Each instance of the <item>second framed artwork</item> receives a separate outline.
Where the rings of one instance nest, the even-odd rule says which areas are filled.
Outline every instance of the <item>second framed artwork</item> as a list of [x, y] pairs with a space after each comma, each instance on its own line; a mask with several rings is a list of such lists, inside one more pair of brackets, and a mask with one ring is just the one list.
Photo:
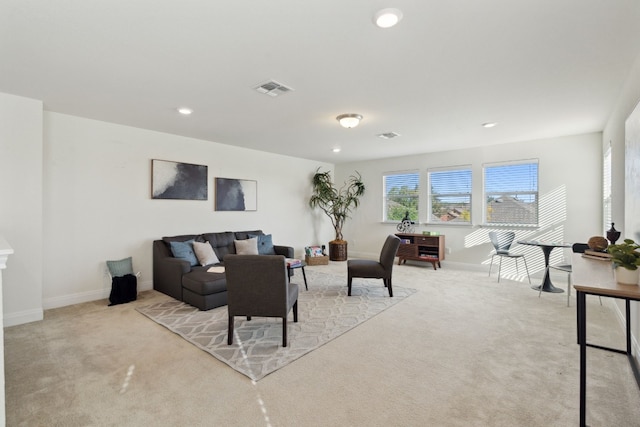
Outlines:
[[215, 211], [257, 211], [257, 181], [253, 180], [248, 180], [228, 178], [221, 178], [215, 177]]

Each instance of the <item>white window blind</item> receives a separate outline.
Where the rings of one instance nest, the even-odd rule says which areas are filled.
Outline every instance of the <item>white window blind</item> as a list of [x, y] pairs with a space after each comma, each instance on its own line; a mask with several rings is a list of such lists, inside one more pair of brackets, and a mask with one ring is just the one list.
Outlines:
[[471, 166], [432, 170], [428, 170], [429, 194], [429, 211], [430, 215], [428, 219], [429, 223], [458, 223], [467, 224], [471, 223], [472, 178]]
[[484, 174], [485, 223], [495, 225], [537, 225], [538, 221], [538, 160], [528, 160], [526, 161], [512, 162], [497, 164], [487, 164], [483, 166]]
[[419, 192], [420, 174], [416, 171], [406, 171], [402, 172], [387, 173], [383, 175], [383, 221], [401, 221], [408, 212], [409, 218], [413, 221], [418, 222], [419, 216], [418, 205], [419, 207]]
[[611, 146], [606, 149], [603, 158], [603, 229], [604, 235], [609, 228], [610, 228], [612, 220], [612, 187]]

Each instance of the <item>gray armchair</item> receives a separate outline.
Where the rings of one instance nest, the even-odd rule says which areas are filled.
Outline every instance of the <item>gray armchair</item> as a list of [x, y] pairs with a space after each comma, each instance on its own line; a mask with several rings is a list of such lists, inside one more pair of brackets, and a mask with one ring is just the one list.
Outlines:
[[392, 283], [392, 271], [397, 251], [400, 245], [400, 238], [394, 235], [389, 235], [386, 239], [381, 251], [379, 261], [369, 260], [348, 260], [347, 266], [348, 270], [348, 296], [351, 296], [352, 284], [353, 277], [360, 278], [371, 278], [382, 279], [389, 292], [389, 296], [393, 298]]
[[298, 322], [298, 284], [289, 283], [285, 258], [281, 255], [239, 255], [229, 254], [224, 257], [224, 261], [228, 298], [228, 345], [233, 344], [234, 322], [234, 316], [246, 316], [249, 321], [252, 316], [267, 317], [279, 317], [283, 319], [283, 347], [287, 347], [287, 316], [293, 307], [294, 322]]

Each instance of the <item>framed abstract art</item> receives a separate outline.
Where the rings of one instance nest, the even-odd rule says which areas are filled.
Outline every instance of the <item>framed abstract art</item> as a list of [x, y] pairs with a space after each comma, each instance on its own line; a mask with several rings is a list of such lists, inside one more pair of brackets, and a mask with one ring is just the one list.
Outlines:
[[153, 159], [152, 162], [152, 199], [159, 199], [208, 200], [208, 173], [207, 166]]
[[253, 180], [249, 180], [226, 178], [215, 178], [215, 211], [257, 211], [257, 181]]

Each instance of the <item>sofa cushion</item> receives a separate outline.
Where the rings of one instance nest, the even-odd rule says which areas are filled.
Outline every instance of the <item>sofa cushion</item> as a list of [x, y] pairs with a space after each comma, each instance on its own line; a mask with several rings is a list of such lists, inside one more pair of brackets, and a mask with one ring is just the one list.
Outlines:
[[209, 273], [202, 267], [196, 267], [189, 273], [182, 276], [182, 286], [199, 295], [206, 295], [227, 291], [225, 273]]
[[189, 240], [187, 241], [170, 241], [169, 243], [171, 251], [174, 257], [187, 260], [192, 267], [198, 265], [198, 261], [193, 249], [193, 244], [194, 240]]
[[237, 255], [259, 255], [257, 243], [258, 239], [256, 238], [248, 238], [250, 239], [239, 240], [235, 240], [235, 247]]
[[258, 252], [261, 255], [274, 255], [276, 254], [272, 240], [272, 234], [267, 234], [265, 235], [249, 235], [249, 238], [257, 238], [257, 242]]
[[254, 230], [252, 231], [243, 231], [235, 232], [235, 239], [238, 240], [242, 240], [250, 238], [251, 236], [262, 235], [264, 234], [262, 230]]
[[128, 257], [123, 259], [114, 261], [106, 261], [107, 266], [111, 276], [114, 277], [120, 277], [124, 276], [128, 274], [133, 274], [132, 261], [132, 257]]
[[193, 249], [196, 256], [201, 266], [212, 264], [216, 264], [220, 262], [214, 251], [212, 246], [208, 243], [197, 242], [193, 241]]
[[183, 242], [191, 240], [202, 242], [204, 242], [203, 235], [179, 235], [177, 236], [167, 236], [162, 238], [162, 239], [168, 246], [172, 241]]
[[230, 253], [235, 253], [235, 244], [234, 246], [235, 234], [232, 232], [221, 232], [219, 233], [207, 233], [203, 234], [204, 238], [208, 241], [213, 248], [219, 260], [223, 260], [224, 256]]

